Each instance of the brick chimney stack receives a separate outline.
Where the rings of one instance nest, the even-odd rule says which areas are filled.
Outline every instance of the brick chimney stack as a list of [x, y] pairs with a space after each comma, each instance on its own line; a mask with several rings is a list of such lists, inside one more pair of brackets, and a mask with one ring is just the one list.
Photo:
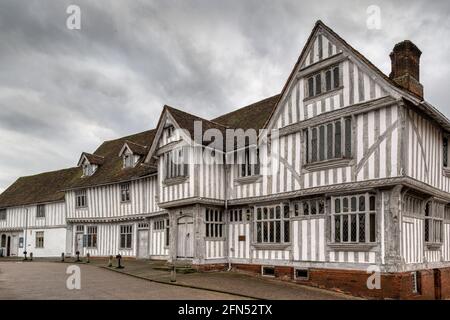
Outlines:
[[390, 55], [392, 66], [390, 78], [399, 85], [422, 99], [423, 99], [423, 87], [420, 81], [420, 58], [422, 53], [415, 44], [408, 40], [405, 40], [395, 45], [394, 49]]

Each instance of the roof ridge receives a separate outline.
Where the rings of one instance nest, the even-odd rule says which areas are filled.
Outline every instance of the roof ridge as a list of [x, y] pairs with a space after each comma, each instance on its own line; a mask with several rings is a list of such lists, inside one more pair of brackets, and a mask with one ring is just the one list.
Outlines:
[[72, 167], [60, 169], [50, 171], [42, 172], [34, 174], [22, 176], [18, 177], [17, 180], [24, 178], [28, 178], [35, 177], [42, 175], [50, 174], [54, 173], [67, 171], [71, 170], [75, 170], [79, 168], [80, 167], [75, 166], [73, 167]]
[[229, 127], [214, 121], [210, 120], [207, 119], [199, 116], [182, 110], [171, 106], [166, 104], [164, 107], [170, 110], [171, 109], [172, 109], [176, 111], [184, 113], [189, 115], [211, 123], [215, 124], [224, 128], [229, 128]]

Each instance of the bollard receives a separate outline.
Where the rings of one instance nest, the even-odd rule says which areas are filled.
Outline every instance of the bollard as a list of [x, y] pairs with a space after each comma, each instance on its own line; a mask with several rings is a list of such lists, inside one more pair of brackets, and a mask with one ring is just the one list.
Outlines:
[[112, 267], [113, 265], [112, 259], [113, 261], [113, 257], [111, 254], [109, 257], [108, 267]]
[[122, 258], [120, 254], [119, 253], [116, 257], [117, 261], [118, 259], [118, 264], [116, 268], [119, 269], [125, 268], [121, 265], [121, 258]]
[[30, 261], [33, 261], [33, 254], [34, 253], [30, 252]]
[[61, 253], [61, 262], [65, 262], [65, 254], [64, 253], [65, 252]]
[[172, 282], [176, 282], [176, 269], [175, 265], [172, 265], [171, 268], [171, 276], [170, 281]]
[[90, 263], [90, 255], [88, 252], [86, 255], [86, 263]]
[[77, 255], [76, 262], [81, 262], [80, 257], [80, 252], [78, 251], [76, 251], [76, 257]]
[[27, 257], [27, 251], [25, 251], [23, 252], [24, 256], [24, 259], [22, 260], [26, 261], [28, 260]]

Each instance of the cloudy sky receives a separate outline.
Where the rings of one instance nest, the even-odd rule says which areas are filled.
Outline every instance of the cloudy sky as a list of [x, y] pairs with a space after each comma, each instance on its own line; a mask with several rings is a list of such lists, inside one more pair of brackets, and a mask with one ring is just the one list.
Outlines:
[[[81, 151], [93, 152], [102, 141], [154, 128], [164, 104], [172, 105], [204, 117], [210, 118], [280, 92], [316, 20], [321, 19], [386, 73], [390, 72], [389, 54], [395, 43], [410, 38], [423, 51], [421, 74], [427, 100], [450, 117], [448, 82], [450, 74], [449, 44], [450, 34], [450, 1], [373, 1], [227, 0], [190, 0], [102, 1], [0, 0], [0, 192], [9, 186], [17, 177], [76, 165]], [[71, 3], [81, 7], [81, 30], [69, 30], [66, 26], [67, 8]], [[381, 10], [381, 30], [367, 29], [367, 7], [377, 4]]]

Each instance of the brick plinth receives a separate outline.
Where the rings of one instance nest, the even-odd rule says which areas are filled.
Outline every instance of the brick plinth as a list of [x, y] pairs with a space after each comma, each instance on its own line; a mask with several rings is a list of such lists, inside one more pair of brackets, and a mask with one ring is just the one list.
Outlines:
[[[284, 281], [290, 281], [304, 285], [327, 289], [349, 294], [360, 297], [376, 299], [426, 300], [441, 299], [446, 299], [450, 298], [450, 268], [423, 270], [418, 271], [418, 292], [413, 292], [413, 276], [411, 272], [389, 273], [381, 273], [381, 289], [369, 289], [367, 285], [367, 281], [370, 275], [364, 271], [324, 269], [309, 269], [308, 279], [295, 279], [295, 268], [287, 266], [274, 266], [275, 278]], [[253, 274], [260, 275], [262, 266], [257, 264], [232, 264], [234, 270]], [[228, 265], [209, 265], [195, 266], [201, 271], [213, 271], [226, 269]]]

